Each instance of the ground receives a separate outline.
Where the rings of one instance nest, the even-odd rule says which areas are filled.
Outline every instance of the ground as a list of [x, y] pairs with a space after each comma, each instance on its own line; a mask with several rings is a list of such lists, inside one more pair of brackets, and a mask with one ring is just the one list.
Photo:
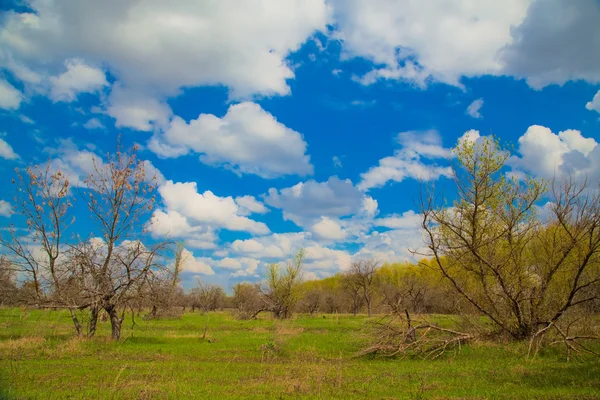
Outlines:
[[534, 360], [526, 359], [526, 344], [504, 344], [476, 343], [463, 347], [459, 354], [449, 354], [437, 360], [360, 358], [353, 357], [364, 343], [361, 331], [368, 319], [364, 316], [336, 315], [299, 316], [289, 321], [275, 321], [266, 316], [254, 321], [237, 321], [227, 312], [205, 314], [187, 313], [180, 319], [148, 321], [137, 318], [135, 328], [130, 318], [125, 321], [122, 341], [109, 341], [110, 324], [103, 321], [95, 339], [75, 339], [68, 314], [58, 311], [2, 309], [0, 313], [0, 399], [189, 399], [262, 399], [329, 398], [361, 399], [600, 399], [600, 362], [596, 359], [566, 362], [560, 350], [546, 351]]

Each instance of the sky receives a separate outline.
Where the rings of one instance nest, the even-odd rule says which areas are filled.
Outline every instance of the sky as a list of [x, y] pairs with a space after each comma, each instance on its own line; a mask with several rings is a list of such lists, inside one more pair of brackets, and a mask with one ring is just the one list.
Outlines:
[[[423, 243], [419, 226], [418, 194], [422, 185], [433, 185], [452, 199], [451, 166], [456, 162], [451, 151], [461, 137], [471, 141], [491, 133], [515, 150], [506, 168], [516, 178], [527, 174], [546, 179], [568, 175], [598, 183], [600, 173], [600, 0], [183, 0], [168, 3], [161, 0], [1, 0], [0, 5], [0, 181], [0, 225], [22, 224], [13, 204], [14, 188], [10, 183], [15, 170], [50, 160], [68, 175], [73, 186], [81, 185], [95, 158], [100, 159], [114, 149], [118, 135], [125, 146], [140, 145], [139, 155], [159, 181], [157, 204], [148, 227], [153, 240], [178, 240], [185, 244], [184, 287], [192, 286], [196, 278], [228, 288], [240, 281], [259, 281], [268, 263], [286, 261], [300, 248], [306, 249], [305, 279], [323, 278], [347, 268], [353, 259], [374, 257], [382, 263], [410, 260]], [[93, 227], [82, 209], [70, 234], [93, 235]]]

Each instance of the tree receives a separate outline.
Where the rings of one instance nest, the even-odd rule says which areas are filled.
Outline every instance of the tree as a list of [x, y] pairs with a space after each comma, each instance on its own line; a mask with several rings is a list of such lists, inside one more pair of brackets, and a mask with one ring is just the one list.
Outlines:
[[145, 297], [149, 300], [151, 308], [151, 312], [144, 317], [148, 319], [156, 318], [160, 316], [170, 316], [168, 317], [180, 316], [183, 312], [187, 301], [183, 289], [180, 284], [180, 276], [185, 260], [185, 251], [183, 243], [179, 242], [176, 247], [173, 264], [172, 268], [163, 269], [158, 273], [149, 274], [147, 279], [148, 285], [140, 288], [140, 289], [149, 293], [140, 293], [138, 297], [138, 308], [144, 304]]
[[7, 304], [10, 305], [14, 305], [16, 304], [18, 289], [15, 283], [15, 275], [16, 271], [11, 262], [4, 256], [0, 256], [0, 306]]
[[82, 282], [91, 298], [92, 315], [90, 324], [94, 329], [90, 329], [93, 336], [99, 310], [104, 309], [110, 317], [113, 339], [119, 339], [126, 305], [130, 301], [144, 291], [139, 286], [146, 285], [150, 276], [162, 268], [163, 253], [170, 245], [166, 242], [158, 242], [149, 247], [145, 245], [138, 239], [147, 233], [139, 228], [148, 220], [153, 208], [156, 185], [156, 177], [146, 177], [145, 164], [136, 157], [137, 145], [128, 153], [123, 152], [119, 144], [116, 153], [107, 155], [107, 163], [93, 159], [94, 170], [85, 180], [87, 190], [86, 203], [92, 220], [96, 225], [97, 237], [82, 242], [73, 248], [73, 255], [80, 266]]
[[78, 304], [67, 284], [72, 277], [72, 270], [65, 265], [63, 237], [73, 220], [68, 214], [72, 207], [72, 203], [69, 197], [69, 179], [49, 161], [43, 166], [27, 167], [24, 173], [16, 169], [17, 179], [12, 181], [18, 185], [15, 200], [17, 214], [24, 218], [27, 226], [25, 236], [20, 230], [13, 226], [0, 236], [0, 243], [9, 253], [11, 262], [25, 277], [28, 290], [21, 291], [28, 296], [22, 300], [27, 304], [41, 306], [63, 307], [69, 309], [77, 334], [81, 334], [82, 329], [75, 311], [86, 308], [86, 305]]
[[262, 294], [258, 286], [250, 283], [239, 283], [233, 286], [233, 304], [237, 311], [237, 317], [240, 319], [254, 319], [261, 312], [265, 310], [265, 304], [262, 298]]
[[360, 310], [364, 302], [364, 298], [361, 293], [361, 287], [358, 279], [350, 272], [347, 272], [342, 275], [341, 280], [341, 285], [345, 293], [350, 300], [351, 304], [351, 310], [354, 316], [356, 316]]
[[367, 311], [369, 318], [372, 314], [372, 303], [374, 290], [375, 288], [374, 283], [375, 273], [377, 269], [378, 263], [375, 259], [370, 259], [368, 260], [359, 260], [352, 262], [350, 268], [347, 272], [347, 278], [349, 285], [358, 290], [361, 296], [364, 300], [367, 307]]
[[190, 293], [192, 301], [192, 310], [198, 308], [203, 312], [214, 311], [223, 308], [226, 296], [224, 291], [219, 285], [204, 284], [197, 278], [195, 289], [194, 287]]
[[286, 319], [290, 317], [296, 304], [300, 297], [299, 287], [301, 282], [302, 274], [302, 266], [305, 256], [304, 250], [300, 250], [296, 255], [293, 261], [289, 262], [285, 270], [282, 271], [279, 264], [271, 264], [268, 268], [266, 281], [261, 289], [266, 307], [266, 309], [272, 312], [275, 318], [282, 319]]
[[[545, 182], [527, 177], [521, 180], [506, 177], [502, 170], [511, 153], [502, 149], [493, 137], [486, 137], [477, 142], [461, 140], [455, 150], [459, 166], [455, 168], [454, 180], [457, 190], [457, 199], [451, 207], [437, 201], [433, 193], [422, 199], [423, 222], [427, 244], [434, 258], [436, 267], [459, 295], [465, 299], [503, 332], [518, 340], [545, 335], [552, 328], [560, 331], [559, 322], [564, 315], [575, 307], [596, 300], [600, 293], [600, 196], [585, 185], [576, 185], [570, 181], [554, 186], [549, 194]], [[543, 221], [538, 217], [535, 206], [546, 195], [551, 196], [549, 220]]]

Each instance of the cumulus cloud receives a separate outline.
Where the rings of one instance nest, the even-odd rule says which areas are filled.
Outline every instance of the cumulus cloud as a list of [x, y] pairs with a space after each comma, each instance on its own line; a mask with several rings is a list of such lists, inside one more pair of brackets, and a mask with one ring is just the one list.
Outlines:
[[149, 88], [157, 96], [175, 94], [180, 88], [207, 85], [224, 85], [230, 88], [230, 96], [238, 98], [254, 95], [288, 94], [290, 89], [286, 81], [294, 77], [293, 71], [285, 60], [286, 56], [297, 49], [317, 30], [324, 30], [329, 20], [329, 8], [323, 0], [251, 0], [240, 3], [234, 0], [207, 2], [184, 0], [172, 4], [153, 0], [133, 1], [111, 0], [107, 1], [75, 0], [56, 2], [35, 0], [28, 3], [34, 13], [7, 12], [0, 36], [0, 44], [8, 56], [20, 64], [32, 64], [39, 69], [51, 64], [62, 63], [67, 55], [75, 54], [80, 57], [107, 65], [117, 80], [132, 88]]
[[49, 78], [51, 86], [50, 97], [53, 101], [57, 102], [61, 101], [66, 102], [71, 102], [75, 100], [80, 93], [94, 93], [108, 85], [105, 74], [101, 69], [90, 66], [80, 59], [70, 59], [65, 62], [66, 72], [54, 77]]
[[375, 219], [374, 224], [378, 226], [394, 229], [401, 229], [405, 228], [412, 229], [419, 227], [422, 221], [422, 215], [418, 214], [411, 210], [409, 210], [400, 215], [393, 215], [382, 218]]
[[150, 141], [148, 148], [160, 156], [166, 158], [179, 156], [192, 152], [200, 154], [200, 161], [209, 165], [223, 165], [241, 174], [254, 174], [266, 178], [271, 178], [291, 174], [306, 175], [314, 173], [309, 157], [306, 153], [307, 145], [301, 134], [283, 125], [256, 103], [245, 102], [230, 106], [225, 116], [221, 118], [211, 114], [201, 114], [198, 118], [187, 123], [180, 117], [174, 117], [164, 133]]
[[530, 173], [536, 176], [550, 179], [556, 177], [570, 176], [577, 179], [589, 178], [593, 180], [600, 178], [600, 147], [594, 138], [585, 138], [579, 130], [565, 130], [556, 134], [546, 127], [533, 124], [518, 141], [518, 151], [521, 156], [514, 156], [509, 160], [511, 165], [516, 172], [522, 171]]
[[407, 81], [422, 86], [433, 80], [459, 86], [461, 77], [500, 73], [503, 68], [497, 57], [497, 51], [511, 42], [511, 26], [520, 24], [525, 17], [529, 1], [513, 0], [500, 2], [493, 0], [443, 2], [434, 8], [429, 3], [406, 0], [333, 0], [334, 14], [338, 29], [335, 36], [342, 41], [342, 48], [346, 57], [360, 57], [373, 61], [378, 67], [358, 79], [364, 84], [370, 84], [382, 79]]
[[484, 102], [482, 98], [480, 98], [475, 100], [467, 107], [466, 114], [472, 117], [477, 119], [482, 118], [480, 111], [482, 107]]
[[234, 231], [243, 231], [260, 235], [270, 233], [269, 229], [264, 223], [255, 221], [239, 214], [239, 207], [232, 197], [220, 197], [209, 191], [198, 193], [196, 182], [175, 183], [169, 180], [159, 187], [158, 191], [167, 210], [164, 214], [169, 215], [174, 212], [185, 218], [190, 226], [206, 225], [215, 228], [227, 229]]
[[215, 273], [211, 266], [204, 261], [203, 259], [194, 257], [193, 253], [186, 249], [184, 249], [182, 253], [182, 259], [183, 261], [182, 270], [199, 274], [206, 275], [214, 275]]
[[267, 262], [277, 262], [291, 259], [299, 249], [305, 249], [306, 253], [305, 271], [318, 271], [331, 274], [349, 267], [351, 260], [350, 254], [346, 251], [333, 249], [323, 246], [315, 241], [309, 233], [303, 232], [296, 233], [274, 234], [257, 238], [242, 240], [236, 240], [229, 246], [232, 252], [241, 256], [249, 257]]
[[13, 211], [12, 205], [8, 202], [4, 200], [0, 200], [0, 216], [5, 217], [9, 217], [12, 215]]
[[115, 119], [115, 125], [117, 128], [124, 127], [140, 131], [152, 131], [156, 125], [158, 128], [166, 126], [172, 114], [171, 108], [164, 102], [158, 100], [140, 91], [135, 91], [124, 88], [121, 84], [113, 85], [108, 101], [106, 113]]
[[339, 223], [327, 217], [321, 217], [321, 220], [313, 225], [311, 230], [315, 233], [318, 238], [330, 239], [335, 240], [341, 240], [346, 238], [347, 234], [342, 228]]
[[500, 52], [499, 58], [504, 65], [503, 71], [507, 74], [527, 79], [528, 84], [535, 88], [541, 88], [550, 84], [562, 84], [570, 80], [583, 80], [594, 83], [600, 82], [600, 54], [597, 50], [600, 46], [600, 3], [595, 0], [534, 0], [523, 23], [512, 29], [513, 41]]
[[384, 186], [388, 181], [400, 182], [408, 178], [418, 179], [428, 181], [437, 179], [443, 176], [449, 177], [453, 174], [450, 166], [440, 166], [434, 163], [426, 163], [422, 160], [448, 159], [452, 157], [452, 150], [443, 147], [440, 135], [434, 130], [427, 131], [409, 131], [398, 134], [397, 141], [402, 147], [392, 156], [386, 157], [380, 160], [378, 165], [361, 174], [361, 181], [358, 186], [362, 191]]
[[1, 138], [0, 139], [0, 157], [9, 160], [14, 160], [19, 158], [18, 154], [15, 153], [11, 145]]
[[350, 180], [342, 180], [334, 176], [323, 182], [318, 182], [311, 180], [299, 183], [293, 186], [279, 190], [271, 188], [265, 198], [265, 202], [269, 205], [282, 210], [285, 219], [290, 220], [301, 226], [311, 225], [322, 217], [340, 217], [347, 216], [357, 213], [361, 208], [364, 194], [354, 186]]
[[5, 80], [0, 79], [0, 109], [11, 110], [15, 110], [19, 108], [21, 103], [23, 100], [23, 94], [13, 86]]
[[600, 89], [595, 95], [591, 101], [586, 104], [586, 109], [600, 113]]
[[401, 81], [423, 87], [432, 82], [440, 82], [461, 87], [461, 78], [488, 75], [507, 75], [526, 79], [531, 87], [540, 88], [550, 84], [561, 84], [569, 80], [584, 80], [597, 83], [600, 78], [600, 56], [596, 50], [600, 45], [600, 4], [595, 0], [512, 0], [500, 2], [493, 0], [443, 2], [432, 8], [430, 3], [407, 0], [331, 0], [337, 29], [333, 36], [341, 41], [344, 58], [359, 57], [372, 61], [375, 67], [364, 75], [354, 78], [366, 86], [381, 80]]
[[270, 211], [266, 208], [264, 204], [259, 201], [253, 196], [245, 195], [247, 196], [240, 196], [235, 198], [235, 202], [240, 208], [240, 215], [264, 214]]

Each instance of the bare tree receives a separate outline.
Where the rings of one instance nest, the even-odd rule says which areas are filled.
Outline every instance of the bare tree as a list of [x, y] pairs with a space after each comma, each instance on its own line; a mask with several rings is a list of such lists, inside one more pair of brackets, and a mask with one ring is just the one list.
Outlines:
[[204, 284], [198, 279], [197, 279], [195, 288], [193, 288], [190, 294], [192, 301], [192, 310], [199, 309], [204, 312], [214, 311], [223, 308], [226, 295], [223, 289], [219, 285]]
[[0, 258], [0, 306], [7, 304], [8, 305], [17, 305], [17, 300], [18, 289], [15, 282], [16, 269], [12, 264], [3, 254]]
[[312, 315], [320, 309], [325, 297], [325, 293], [322, 289], [314, 288], [307, 291], [301, 299], [300, 306], [303, 312], [305, 311]]
[[63, 236], [73, 220], [68, 214], [73, 205], [69, 196], [69, 181], [61, 171], [54, 168], [50, 161], [43, 166], [28, 167], [24, 174], [16, 169], [17, 180], [13, 180], [18, 186], [15, 198], [16, 210], [26, 221], [27, 228], [23, 231], [12, 226], [4, 235], [0, 235], [0, 244], [9, 252], [11, 263], [24, 275], [30, 289], [22, 292], [28, 295], [24, 300], [27, 304], [41, 306], [63, 307], [69, 309], [77, 334], [81, 334], [82, 329], [76, 311], [85, 308], [85, 304], [78, 304], [66, 284], [72, 277], [72, 271], [65, 267]]
[[236, 314], [239, 319], [254, 319], [261, 312], [265, 310], [265, 304], [262, 298], [262, 294], [258, 286], [250, 283], [238, 283], [233, 288], [233, 304], [237, 310]]
[[139, 286], [148, 283], [148, 276], [163, 266], [163, 252], [169, 247], [167, 242], [159, 242], [147, 248], [139, 239], [146, 232], [141, 228], [148, 219], [153, 208], [156, 177], [146, 177], [145, 164], [136, 157], [137, 145], [127, 154], [118, 145], [116, 153], [107, 155], [106, 163], [93, 159], [94, 170], [85, 181], [87, 189], [86, 202], [92, 221], [96, 223], [98, 238], [84, 241], [79, 245], [74, 247], [73, 253], [82, 269], [82, 283], [92, 298], [91, 306], [92, 310], [91, 325], [95, 327], [99, 309], [104, 309], [110, 317], [113, 339], [119, 339], [126, 305], [135, 295], [141, 293]]
[[271, 264], [268, 268], [266, 281], [261, 288], [266, 309], [272, 312], [276, 319], [286, 319], [290, 317], [296, 304], [300, 299], [299, 286], [302, 276], [302, 265], [304, 261], [305, 254], [304, 250], [300, 250], [296, 255], [293, 261], [289, 262], [285, 270], [283, 272], [278, 264]]
[[361, 296], [364, 300], [367, 307], [367, 311], [369, 318], [372, 314], [372, 308], [373, 294], [375, 290], [374, 280], [375, 278], [375, 273], [377, 269], [378, 263], [375, 259], [370, 259], [368, 260], [359, 260], [352, 262], [350, 268], [347, 272], [347, 278], [355, 288], [359, 288]]
[[361, 292], [362, 290], [358, 279], [356, 279], [354, 275], [349, 272], [347, 272], [342, 275], [341, 280], [342, 287], [345, 293], [349, 299], [351, 303], [351, 310], [354, 316], [356, 316], [360, 310], [364, 302], [364, 298]]

